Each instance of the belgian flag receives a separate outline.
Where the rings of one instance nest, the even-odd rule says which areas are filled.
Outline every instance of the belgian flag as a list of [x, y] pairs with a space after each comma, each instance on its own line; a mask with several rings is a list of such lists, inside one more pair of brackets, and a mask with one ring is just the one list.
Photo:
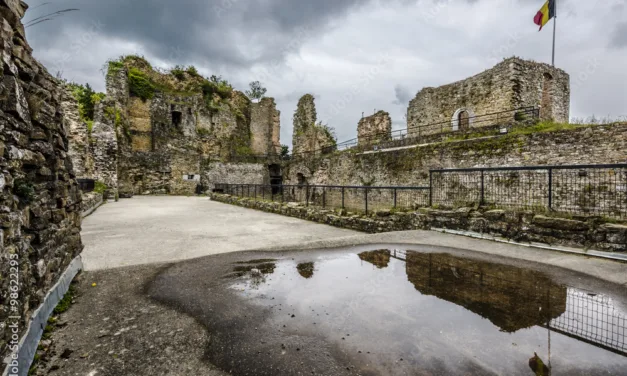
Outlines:
[[549, 20], [555, 17], [556, 13], [556, 8], [555, 6], [556, 0], [547, 0], [546, 2], [538, 12], [534, 18], [534, 23], [539, 26], [541, 31], [544, 25], [549, 22]]

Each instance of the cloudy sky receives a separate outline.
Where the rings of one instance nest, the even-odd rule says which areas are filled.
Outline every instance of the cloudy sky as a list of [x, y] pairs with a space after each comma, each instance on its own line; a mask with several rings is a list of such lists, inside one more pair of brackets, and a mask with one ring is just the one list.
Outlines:
[[[205, 75], [220, 74], [243, 92], [250, 81], [259, 80], [268, 88], [268, 96], [274, 96], [282, 113], [282, 143], [291, 145], [292, 117], [298, 98], [307, 92], [315, 95], [319, 119], [335, 128], [340, 141], [355, 137], [357, 123], [361, 116], [382, 109], [392, 113], [395, 129], [404, 127], [407, 103], [423, 87], [450, 83], [478, 73], [513, 55], [550, 63], [552, 24], [539, 33], [532, 19], [544, 0], [38, 0], [28, 2], [31, 7], [24, 21], [64, 8], [77, 8], [81, 10], [28, 28], [28, 38], [36, 56], [52, 73], [61, 72], [64, 78], [81, 83], [89, 82], [96, 90], [104, 90], [103, 64], [109, 59], [132, 53], [144, 55], [156, 66], [167, 68], [177, 64], [194, 65]], [[557, 66], [571, 74], [571, 117], [627, 116], [627, 0], [558, 0]]]

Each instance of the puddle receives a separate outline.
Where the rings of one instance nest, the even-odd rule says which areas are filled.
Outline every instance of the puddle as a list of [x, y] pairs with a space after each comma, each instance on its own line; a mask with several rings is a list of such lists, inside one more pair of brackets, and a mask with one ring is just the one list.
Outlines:
[[262, 260], [261, 267], [252, 262], [234, 266], [234, 272], [244, 273], [232, 282], [231, 288], [251, 303], [265, 307], [272, 313], [267, 319], [272, 327], [285, 328], [285, 337], [294, 334], [323, 338], [354, 365], [356, 374], [373, 375], [549, 375], [583, 375], [627, 375], [626, 314], [611, 297], [589, 291], [583, 286], [576, 288], [555, 283], [546, 275], [538, 271], [459, 257], [447, 254], [382, 249], [359, 253], [328, 252], [309, 256], [305, 254], [282, 260]]

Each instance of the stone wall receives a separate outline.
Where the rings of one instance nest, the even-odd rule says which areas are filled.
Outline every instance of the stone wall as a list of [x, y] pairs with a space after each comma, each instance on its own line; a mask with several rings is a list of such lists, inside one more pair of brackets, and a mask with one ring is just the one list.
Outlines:
[[62, 91], [62, 100], [61, 104], [63, 113], [64, 127], [69, 130], [69, 138], [70, 140], [68, 153], [72, 161], [74, 172], [78, 178], [94, 178], [95, 174], [94, 158], [91, 148], [87, 125], [80, 117], [77, 101], [69, 90]]
[[324, 149], [330, 150], [335, 147], [336, 143], [335, 139], [327, 127], [317, 122], [317, 115], [314, 101], [314, 97], [310, 94], [305, 94], [299, 101], [293, 119], [293, 137], [292, 154], [299, 155], [308, 153], [319, 152]]
[[444, 229], [470, 231], [486, 235], [500, 237], [524, 243], [536, 242], [546, 244], [589, 248], [600, 250], [618, 252], [627, 252], [627, 226], [623, 224], [604, 223], [598, 219], [576, 220], [535, 214], [531, 212], [461, 208], [454, 210], [443, 210], [424, 208], [409, 212], [394, 212], [390, 210], [381, 210], [367, 215], [339, 210], [324, 209], [293, 202], [285, 203], [264, 201], [213, 193], [212, 199], [218, 201], [273, 213], [285, 215], [335, 226], [370, 233], [412, 230]]
[[[80, 235], [81, 197], [72, 167], [69, 144], [70, 126], [62, 120], [62, 86], [32, 56], [32, 50], [26, 42], [24, 28], [21, 21], [27, 7], [26, 3], [15, 0], [0, 0], [0, 55], [4, 67], [0, 90], [0, 225], [0, 334], [0, 358], [4, 359], [13, 348], [16, 337], [9, 325], [17, 324], [19, 338], [23, 335], [33, 313], [70, 263], [82, 250]], [[11, 281], [15, 281], [15, 276], [20, 283], [16, 292]], [[12, 305], [11, 300], [15, 300], [18, 305]], [[0, 371], [5, 368], [4, 362], [0, 367]]]
[[95, 117], [90, 139], [91, 152], [93, 156], [94, 164], [94, 178], [107, 186], [111, 195], [115, 197], [118, 193], [118, 151], [119, 147], [116, 132], [116, 112], [105, 111], [116, 104], [107, 98], [97, 105], [95, 113]]
[[358, 140], [358, 145], [371, 144], [391, 140], [392, 121], [389, 113], [382, 111], [378, 111], [378, 112], [370, 116], [362, 118], [359, 122], [357, 130]]
[[[490, 69], [467, 79], [435, 88], [429, 87], [422, 89], [410, 103], [407, 112], [409, 134], [427, 134], [467, 127], [478, 127], [501, 120], [495, 115], [493, 119], [485, 117], [473, 122], [472, 116], [511, 110], [531, 106], [542, 106], [541, 114], [543, 118], [565, 123], [569, 121], [569, 111], [570, 91], [569, 76], [566, 72], [546, 64], [523, 60], [518, 58], [509, 58]], [[436, 126], [424, 128], [419, 127], [432, 124], [441, 124]], [[460, 121], [460, 117], [471, 118], [467, 121]]]
[[201, 182], [203, 187], [206, 191], [210, 192], [215, 188], [215, 184], [270, 184], [270, 178], [268, 166], [263, 164], [247, 163], [234, 163], [212, 162], [203, 167], [203, 172], [201, 178]]
[[429, 170], [441, 168], [461, 168], [507, 166], [620, 163], [626, 162], [624, 151], [627, 147], [627, 124], [622, 124], [576, 127], [570, 129], [541, 132], [527, 132], [470, 139], [450, 140], [424, 145], [417, 145], [401, 148], [362, 153], [348, 151], [315, 158], [293, 160], [284, 166], [284, 184], [298, 184], [300, 173], [306, 178], [309, 184], [316, 185], [429, 186]]
[[259, 155], [274, 154], [278, 154], [281, 152], [280, 137], [280, 112], [276, 108], [276, 104], [273, 98], [266, 97], [261, 99], [259, 103], [251, 103], [251, 120], [252, 144], [251, 146], [253, 154]]

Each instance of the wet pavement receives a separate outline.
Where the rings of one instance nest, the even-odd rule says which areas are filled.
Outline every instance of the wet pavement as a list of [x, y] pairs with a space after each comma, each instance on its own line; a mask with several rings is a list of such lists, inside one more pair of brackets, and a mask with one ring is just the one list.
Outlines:
[[150, 296], [194, 317], [213, 334], [206, 353], [209, 362], [227, 372], [238, 375], [452, 375], [544, 375], [550, 369], [552, 375], [625, 375], [627, 367], [625, 289], [562, 269], [461, 252], [453, 249], [414, 246], [408, 250], [401, 247], [375, 248], [364, 246], [344, 250], [274, 253], [240, 253], [205, 258], [175, 265], [158, 275], [146, 290]]

